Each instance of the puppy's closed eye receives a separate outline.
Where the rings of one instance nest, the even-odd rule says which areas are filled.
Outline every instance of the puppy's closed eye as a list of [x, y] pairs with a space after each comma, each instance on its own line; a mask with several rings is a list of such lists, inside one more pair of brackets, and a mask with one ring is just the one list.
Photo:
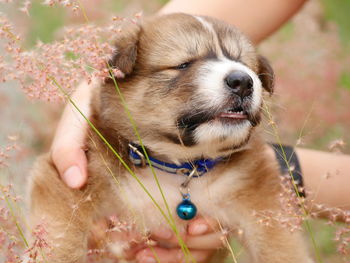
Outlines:
[[187, 62], [183, 63], [179, 65], [174, 67], [174, 69], [181, 70], [183, 70], [187, 68], [191, 65], [191, 62]]

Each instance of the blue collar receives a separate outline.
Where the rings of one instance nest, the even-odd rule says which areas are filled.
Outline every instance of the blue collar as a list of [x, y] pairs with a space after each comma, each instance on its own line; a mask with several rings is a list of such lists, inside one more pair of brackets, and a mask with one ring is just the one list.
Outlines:
[[[160, 170], [173, 174], [179, 174], [189, 176], [196, 167], [196, 172], [192, 177], [199, 177], [203, 175], [208, 172], [215, 167], [215, 165], [219, 163], [223, 158], [221, 157], [214, 159], [198, 159], [191, 162], [186, 162], [179, 165], [171, 163], [167, 163], [154, 158], [149, 155], [149, 159], [152, 166]], [[141, 147], [129, 143], [129, 157], [132, 162], [135, 166], [144, 166], [149, 164], [142, 153], [143, 151]]]

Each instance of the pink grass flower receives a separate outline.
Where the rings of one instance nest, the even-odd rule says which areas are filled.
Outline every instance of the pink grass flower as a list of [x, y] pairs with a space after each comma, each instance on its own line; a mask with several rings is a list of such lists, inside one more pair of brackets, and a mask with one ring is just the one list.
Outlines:
[[48, 233], [47, 232], [44, 224], [40, 224], [35, 227], [35, 228], [32, 233], [32, 237], [34, 240], [30, 248], [29, 248], [23, 253], [26, 254], [29, 259], [28, 263], [34, 263], [39, 262], [50, 257], [50, 255], [51, 245], [46, 241]]
[[19, 8], [19, 10], [29, 16], [29, 10], [31, 6], [31, 0], [25, 0], [24, 3], [23, 3], [21, 8]]
[[[112, 44], [113, 36], [120, 33], [120, 23], [115, 21], [111, 24], [103, 27], [92, 25], [85, 25], [78, 27], [65, 28], [63, 31], [63, 37], [55, 42], [46, 44], [38, 42], [34, 49], [28, 51], [22, 50], [20, 41], [21, 39], [15, 32], [12, 26], [3, 15], [1, 19], [0, 37], [5, 38], [5, 47], [7, 52], [7, 56], [11, 63], [4, 64], [4, 58], [0, 58], [0, 79], [5, 81], [11, 78], [17, 80], [20, 84], [24, 92], [31, 98], [53, 101], [61, 100], [64, 96], [63, 90], [70, 95], [82, 80], [90, 80], [95, 77], [105, 79], [108, 75], [107, 62], [112, 54], [114, 49]], [[123, 77], [123, 73], [116, 69], [112, 69], [118, 78]]]

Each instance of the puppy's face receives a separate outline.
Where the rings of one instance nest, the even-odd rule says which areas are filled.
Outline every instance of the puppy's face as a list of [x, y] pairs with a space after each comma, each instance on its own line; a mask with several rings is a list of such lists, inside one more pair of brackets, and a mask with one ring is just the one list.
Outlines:
[[[117, 81], [146, 147], [166, 156], [170, 151], [173, 155], [172, 159], [178, 159], [186, 151], [188, 159], [193, 155], [205, 155], [211, 157], [243, 146], [249, 139], [252, 130], [260, 121], [263, 88], [272, 93], [273, 73], [266, 60], [256, 54], [255, 50], [246, 38], [234, 28], [211, 18], [179, 14], [175, 14], [151, 19], [140, 26], [133, 25], [122, 33], [117, 43], [116, 53], [111, 62], [112, 66], [117, 67], [126, 74], [125, 78]], [[106, 86], [101, 98], [108, 106], [103, 115], [109, 126], [131, 140], [137, 142], [130, 126], [130, 122], [125, 115], [117, 97], [114, 90]]]

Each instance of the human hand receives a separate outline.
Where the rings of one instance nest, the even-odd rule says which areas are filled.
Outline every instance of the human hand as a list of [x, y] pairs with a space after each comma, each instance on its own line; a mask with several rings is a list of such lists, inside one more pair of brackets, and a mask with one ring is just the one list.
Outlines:
[[[84, 148], [85, 148], [86, 134], [88, 125], [86, 121], [80, 113], [69, 103], [66, 106], [60, 121], [56, 130], [55, 136], [51, 148], [51, 157], [63, 181], [70, 187], [76, 189], [80, 188], [86, 183], [87, 177], [87, 160]], [[90, 102], [92, 91], [97, 84], [98, 86], [98, 81], [94, 80], [91, 84], [84, 82], [79, 86], [71, 98], [75, 103], [79, 109], [86, 117], [90, 117]]]
[[[94, 223], [91, 236], [90, 234], [89, 247], [96, 250], [96, 245], [100, 243], [104, 240], [108, 242], [110, 251], [117, 259], [122, 258], [128, 260], [136, 260], [137, 263], [145, 263], [158, 262], [155, 258], [155, 253], [161, 263], [180, 263], [185, 262], [184, 256], [173, 231], [167, 228], [161, 228], [154, 232], [148, 238], [133, 229], [133, 226], [119, 221], [117, 217], [113, 215], [113, 221], [104, 219]], [[187, 232], [181, 235], [182, 240], [185, 242], [190, 251], [192, 257], [196, 262], [201, 263], [208, 262], [216, 249], [222, 247], [223, 243], [224, 234], [217, 232], [217, 223], [211, 219], [206, 219], [199, 217], [190, 222], [187, 229]], [[165, 248], [160, 245], [163, 243], [172, 248]], [[109, 231], [116, 226], [118, 230]], [[125, 245], [125, 249], [121, 248]]]
[[[223, 233], [217, 231], [217, 225], [215, 221], [211, 219], [207, 219], [199, 217], [190, 222], [187, 229], [187, 233], [181, 236], [187, 247], [189, 248], [191, 255], [196, 262], [208, 262], [215, 250], [223, 246], [223, 238], [225, 237]], [[151, 239], [156, 241], [158, 243], [165, 242], [173, 246], [172, 248], [165, 248], [160, 246], [148, 247], [139, 250], [136, 254], [136, 262], [141, 263], [156, 263], [155, 253], [161, 263], [176, 263], [185, 262], [184, 254], [179, 246], [175, 234], [169, 229], [163, 229], [161, 228], [151, 234]]]

